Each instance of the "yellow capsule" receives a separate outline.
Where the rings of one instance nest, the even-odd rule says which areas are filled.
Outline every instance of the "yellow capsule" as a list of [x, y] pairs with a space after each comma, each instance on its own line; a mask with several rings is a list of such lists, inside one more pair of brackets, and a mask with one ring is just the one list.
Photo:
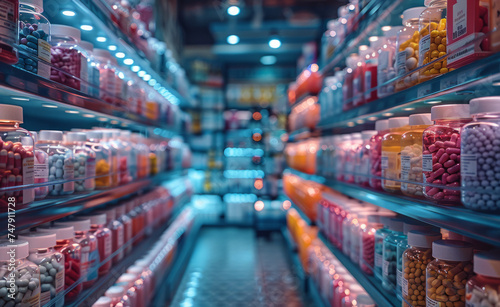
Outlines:
[[429, 76], [430, 75], [430, 71], [428, 70], [427, 69], [424, 73], [424, 75]]
[[432, 38], [434, 38], [438, 36], [439, 35], [439, 31], [435, 30], [432, 30], [431, 33], [430, 32]]
[[433, 68], [438, 70], [442, 68], [442, 64], [438, 62], [436, 63], [434, 63]]
[[426, 53], [425, 51], [424, 57], [427, 57], [425, 58], [429, 57], [430, 53], [428, 50]]
[[449, 68], [449, 70], [450, 72], [455, 70], [455, 68]]
[[430, 71], [431, 74], [437, 74], [440, 72], [436, 69], [432, 68]]
[[415, 50], [418, 50], [419, 46], [417, 43], [412, 42], [408, 45]]
[[435, 36], [434, 43], [438, 45], [441, 43], [442, 39], [440, 36], [437, 36], [436, 38]]
[[433, 62], [437, 60], [438, 59], [434, 57], [430, 59], [430, 62]]
[[435, 50], [431, 52], [431, 58], [437, 58], [439, 56], [439, 52], [436, 50]]
[[419, 31], [415, 31], [413, 34], [413, 38], [412, 36], [413, 39], [417, 38], [418, 40], [419, 36]]
[[449, 71], [448, 68], [442, 68], [440, 69], [440, 73], [444, 74], [442, 73], [447, 73]]
[[439, 32], [439, 36], [444, 37], [446, 37], [446, 30], [440, 30]]
[[431, 43], [430, 46], [430, 50], [432, 51], [437, 50], [437, 46], [438, 47], [436, 43]]
[[446, 55], [446, 52], [439, 52], [438, 58], [439, 57], [441, 57]]
[[446, 46], [442, 44], [439, 44], [438, 46], [438, 50], [441, 52], [445, 52], [446, 50]]
[[447, 68], [447, 60], [444, 60], [442, 66], [443, 68]]
[[420, 33], [421, 36], [425, 36], [429, 34], [429, 30], [426, 28], [425, 28], [421, 30]]
[[438, 27], [438, 23], [434, 22], [431, 22], [430, 25], [431, 30], [436, 30]]
[[444, 19], [441, 19], [438, 27], [438, 30], [446, 30], [446, 18], [442, 18]]
[[402, 51], [406, 49], [409, 45], [409, 42], [405, 42], [401, 43], [400, 47], [400, 51]]
[[441, 41], [441, 44], [446, 45], [447, 41], [446, 37], [443, 37]]
[[427, 58], [426, 57], [423, 61], [423, 65], [430, 63], [429, 62]]

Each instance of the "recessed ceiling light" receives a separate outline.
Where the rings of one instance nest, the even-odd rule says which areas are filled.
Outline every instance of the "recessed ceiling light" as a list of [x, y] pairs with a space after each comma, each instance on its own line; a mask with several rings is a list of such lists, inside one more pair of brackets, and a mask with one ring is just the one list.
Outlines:
[[139, 71], [138, 74], [138, 76], [142, 78], [142, 77], [146, 75], [146, 72], [144, 71]]
[[115, 125], [119, 123], [120, 122], [116, 120], [112, 120], [110, 123]]
[[95, 39], [99, 42], [106, 42], [107, 41], [106, 37], [98, 37]]
[[116, 51], [117, 50], [117, 46], [113, 45], [109, 45], [108, 48], [108, 50], [112, 51]]
[[131, 65], [135, 62], [133, 61], [135, 60], [128, 58], [123, 61], [125, 65]]
[[407, 108], [403, 108], [403, 111], [411, 111], [415, 110], [415, 108], [409, 107]]
[[271, 65], [275, 64], [277, 60], [276, 56], [270, 55], [266, 55], [268, 56], [262, 56], [260, 60], [260, 62], [264, 65]]
[[370, 117], [367, 119], [371, 121], [376, 121], [378, 118], [374, 116]]
[[388, 113], [383, 113], [382, 115], [387, 117], [395, 115], [393, 113], [387, 112]]
[[348, 122], [347, 125], [348, 127], [352, 127], [356, 125], [355, 124], [354, 122]]
[[62, 11], [62, 14], [66, 16], [71, 17], [75, 16], [76, 14], [75, 12], [68, 10], [64, 10], [66, 11]]
[[125, 78], [125, 74], [123, 72], [119, 72], [118, 75], [119, 78], [123, 80]]
[[276, 49], [280, 47], [281, 45], [281, 41], [278, 39], [274, 38], [269, 41], [269, 43], [268, 43], [271, 48]]
[[427, 101], [424, 103], [429, 104], [437, 104], [442, 102], [443, 101], [436, 100], [434, 101]]
[[71, 110], [67, 110], [64, 112], [71, 114], [76, 114], [81, 113], [79, 111]]
[[118, 58], [124, 58], [125, 57], [125, 53], [121, 52], [119, 52], [114, 55]]
[[98, 121], [104, 122], [108, 121], [108, 118], [102, 117], [97, 118]]
[[232, 5], [227, 8], [227, 13], [232, 16], [236, 16], [239, 15], [241, 10], [240, 9], [238, 6]]
[[365, 123], [364, 122], [364, 120], [360, 119], [356, 121], [356, 123], [361, 124]]
[[84, 114], [81, 116], [88, 118], [93, 118], [96, 116], [92, 114]]
[[133, 72], [137, 72], [140, 71], [140, 66], [135, 65], [131, 67], [131, 69]]
[[359, 45], [359, 50], [363, 51], [368, 49], [368, 46], [366, 45], [361, 45], [360, 47]]
[[392, 27], [390, 26], [384, 26], [380, 29], [385, 32], [389, 31]]
[[80, 26], [81, 30], [88, 31], [92, 31], [93, 29], [94, 28], [90, 25], [82, 25]]
[[58, 108], [58, 106], [46, 104], [43, 104], [42, 107], [49, 108]]
[[227, 38], [227, 42], [228, 44], [233, 45], [238, 44], [240, 40], [239, 36], [235, 35], [229, 35]]
[[371, 36], [370, 38], [369, 36], [369, 41], [372, 42], [378, 41], [379, 37], [375, 36]]
[[147, 74], [145, 76], [144, 74], [143, 80], [145, 81], [149, 81], [151, 79], [151, 75]]
[[29, 98], [19, 97], [11, 97], [12, 100], [25, 101], [29, 101]]
[[158, 82], [154, 79], [150, 79], [152, 80], [148, 80], [150, 81], [148, 82], [150, 86], [155, 86], [157, 83]]

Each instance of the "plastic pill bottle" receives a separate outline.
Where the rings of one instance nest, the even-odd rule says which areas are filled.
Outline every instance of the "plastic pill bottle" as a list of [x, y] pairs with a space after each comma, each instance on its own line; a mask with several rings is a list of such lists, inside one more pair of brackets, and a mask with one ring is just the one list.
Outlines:
[[[52, 233], [38, 232], [27, 232], [18, 235], [18, 239], [26, 241], [29, 243], [29, 253], [28, 260], [38, 265], [40, 273], [40, 282], [41, 286], [40, 301], [40, 306], [44, 306], [57, 296], [56, 295], [63, 292], [65, 284], [64, 264], [64, 255], [61, 253], [54, 250], [54, 246], [56, 246], [56, 235]], [[55, 302], [55, 306], [64, 306], [64, 298], [62, 297]]]
[[86, 140], [86, 134], [81, 132], [68, 132], [65, 136], [65, 140], [64, 145], [72, 151], [73, 155], [74, 177], [76, 179], [81, 179], [75, 181], [75, 193], [82, 193], [87, 191], [91, 191], [95, 189], [95, 183], [96, 153], [90, 148], [85, 146]]
[[106, 226], [111, 230], [112, 234], [112, 253], [116, 255], [112, 259], [113, 264], [115, 264], [122, 260], [124, 256], [124, 252], [123, 247], [125, 237], [124, 230], [124, 226], [117, 218], [116, 212], [116, 208], [111, 208], [101, 212], [106, 214]]
[[496, 250], [494, 251], [478, 253], [474, 255], [474, 273], [477, 274], [468, 281], [466, 287], [466, 306], [474, 307], [489, 306], [497, 306], [500, 302], [500, 251]]
[[425, 294], [426, 285], [425, 272], [428, 263], [433, 260], [432, 255], [432, 242], [442, 239], [440, 232], [412, 230], [413, 231], [408, 232], [408, 244], [410, 247], [405, 250], [403, 254], [402, 264], [403, 268], [403, 276], [401, 285], [403, 300], [403, 307], [426, 307]]
[[498, 197], [498, 188], [500, 180], [500, 169], [497, 165], [496, 162], [500, 156], [500, 97], [483, 97], [470, 100], [470, 111], [473, 121], [462, 128], [461, 135], [461, 154], [460, 158], [462, 181], [461, 179], [462, 193], [462, 203], [468, 208], [476, 210], [489, 211], [496, 211], [500, 210], [500, 197]]
[[[460, 156], [461, 138], [460, 134], [463, 126], [471, 121], [468, 104], [454, 104], [450, 105], [436, 106], [431, 108], [431, 119], [435, 123], [423, 131], [423, 173], [426, 179], [426, 183], [438, 185], [439, 186], [425, 186], [424, 191], [424, 195], [429, 199], [438, 203], [448, 205], [460, 205]], [[449, 186], [457, 189], [443, 189], [442, 186]]]
[[354, 169], [357, 174], [355, 176], [355, 182], [363, 186], [368, 187], [369, 185], [370, 163], [370, 151], [371, 147], [370, 145], [370, 141], [372, 137], [378, 134], [378, 131], [374, 130], [366, 130], [361, 133], [362, 139], [362, 144], [355, 149], [355, 165]]
[[97, 239], [98, 243], [98, 247], [100, 259], [100, 266], [98, 271], [98, 275], [102, 276], [108, 273], [111, 267], [111, 261], [110, 257], [112, 254], [112, 234], [110, 229], [106, 227], [107, 218], [105, 213], [98, 213], [96, 214], [90, 215], [91, 226], [90, 233], [94, 235]]
[[382, 156], [381, 160], [382, 178], [382, 187], [385, 191], [394, 193], [400, 191], [401, 183], [402, 182], [394, 180], [401, 180], [401, 161], [400, 157], [401, 149], [401, 136], [410, 129], [409, 124], [409, 117], [395, 117], [389, 119], [388, 123], [389, 125], [389, 132], [385, 134], [382, 140]]
[[432, 242], [432, 255], [435, 259], [426, 266], [426, 302], [427, 306], [441, 306], [440, 303], [453, 302], [458, 302], [459, 305], [465, 305], [465, 288], [467, 281], [473, 274], [472, 257], [473, 259], [473, 246], [469, 242], [450, 240], [440, 240]]
[[402, 219], [398, 218], [390, 218], [388, 225], [391, 232], [384, 238], [383, 245], [382, 275], [382, 284], [385, 290], [392, 292], [396, 292], [397, 282], [397, 245], [401, 240], [406, 239], [406, 237], [403, 232], [404, 230], [404, 223]]
[[[363, 271], [367, 274], [372, 275], [374, 270], [375, 262], [375, 234], [377, 230], [385, 228], [382, 221], [382, 217], [390, 218], [395, 216], [395, 214], [387, 212], [377, 212], [369, 215], [366, 222], [365, 227], [360, 227], [359, 231], [360, 233], [359, 243], [360, 247], [360, 252], [359, 265]], [[381, 254], [379, 259], [383, 258]]]
[[[0, 240], [0, 290], [7, 295], [7, 293], [14, 296], [16, 301], [19, 301], [19, 304], [24, 306], [35, 307], [40, 305], [40, 298], [41, 288], [39, 276], [40, 273], [38, 265], [28, 260], [29, 252], [29, 242], [22, 240], [17, 240], [13, 243], [8, 240]], [[14, 274], [15, 287], [9, 287], [10, 283]], [[12, 255], [12, 250], [16, 251]]]
[[117, 304], [122, 304], [119, 306], [126, 307], [131, 307], [130, 302], [127, 295], [126, 294], [126, 289], [120, 286], [113, 286], [107, 289], [104, 295], [110, 298], [112, 302], [112, 306], [117, 306]]
[[73, 194], [75, 189], [74, 174], [73, 152], [67, 147], [63, 145], [63, 135], [62, 131], [50, 130], [42, 130], [39, 135], [39, 139], [37, 143], [37, 148], [48, 154], [49, 166], [49, 181], [59, 181], [59, 183], [49, 186], [49, 194], [52, 196], [56, 196]]
[[[378, 97], [381, 98], [394, 93], [395, 89], [395, 82], [390, 82], [388, 81], [396, 78], [396, 65], [397, 43], [397, 34], [402, 30], [403, 26], [394, 26], [384, 32], [385, 41], [384, 42], [377, 51], [378, 55], [377, 78], [378, 87], [377, 92]], [[382, 27], [383, 30], [386, 27]]]
[[[143, 307], [142, 306], [144, 305], [140, 305], [138, 298], [139, 298], [138, 290], [136, 286], [135, 287], [136, 276], [132, 274], [127, 273], [123, 273], [118, 279], [115, 284], [115, 286], [119, 286], [124, 288], [129, 299], [131, 306]], [[142, 298], [142, 293], [141, 296]]]
[[371, 187], [378, 190], [382, 190], [382, 184], [381, 179], [374, 177], [381, 177], [382, 175], [381, 163], [382, 155], [382, 142], [383, 136], [389, 132], [388, 120], [378, 120], [375, 124], [375, 129], [377, 132], [377, 134], [371, 137], [369, 142], [370, 150], [369, 148], [370, 162], [370, 178], [369, 182]]
[[128, 244], [126, 248], [124, 250], [125, 255], [131, 252], [132, 248], [133, 230], [133, 226], [132, 221], [128, 215], [126, 213], [126, 204], [122, 204], [115, 207], [116, 215], [117, 220], [123, 224], [124, 230], [124, 241], [123, 239], [124, 244]]
[[[423, 131], [432, 124], [430, 113], [425, 113], [423, 114], [418, 114], [410, 115], [409, 120], [410, 130], [402, 135], [401, 140], [401, 180], [403, 181], [401, 184], [401, 190], [403, 194], [410, 196], [423, 197], [423, 182], [424, 182], [422, 174], [422, 150], [423, 146], [422, 139]], [[417, 182], [421, 184], [412, 184], [407, 182]]]
[[111, 150], [107, 144], [102, 141], [103, 137], [102, 131], [87, 131], [86, 134], [87, 139], [86, 146], [95, 152], [96, 154], [95, 172], [96, 176], [95, 181], [95, 185], [97, 189], [105, 189], [111, 187]]
[[385, 238], [394, 232], [389, 228], [389, 223], [392, 217], [384, 217], [384, 216], [380, 218], [381, 223], [383, 223], [383, 227], [376, 230], [375, 233], [375, 243], [374, 250], [375, 248], [374, 259], [374, 268], [375, 276], [380, 280], [382, 280], [383, 262], [383, 254], [384, 246], [383, 248]]

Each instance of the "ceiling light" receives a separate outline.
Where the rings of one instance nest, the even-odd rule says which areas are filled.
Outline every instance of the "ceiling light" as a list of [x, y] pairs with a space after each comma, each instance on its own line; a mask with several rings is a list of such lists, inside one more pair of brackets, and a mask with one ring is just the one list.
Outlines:
[[138, 76], [142, 78], [142, 77], [146, 75], [146, 72], [144, 71], [139, 71], [138, 74]]
[[102, 117], [96, 119], [99, 121], [104, 122], [108, 121], [108, 118]]
[[140, 71], [140, 66], [135, 65], [131, 67], [131, 69], [133, 72], [137, 72]]
[[113, 45], [109, 45], [108, 48], [108, 50], [112, 51], [116, 51], [117, 50], [117, 46]]
[[362, 51], [369, 49], [368, 48], [368, 46], [366, 45], [361, 45], [360, 47], [359, 45], [359, 50]]
[[125, 53], [121, 52], [119, 52], [114, 55], [118, 58], [124, 58], [125, 57]]
[[120, 121], [115, 120], [112, 120], [110, 123], [115, 125], [120, 123], [118, 122]]
[[424, 103], [429, 104], [437, 104], [442, 102], [437, 100], [436, 100], [434, 101], [427, 101]]
[[354, 122], [348, 122], [347, 125], [348, 127], [352, 127], [356, 125], [355, 124]]
[[388, 117], [395, 115], [393, 113], [387, 112], [388, 113], [384, 113], [381, 115]]
[[150, 79], [152, 80], [149, 80], [148, 84], [151, 86], [155, 86], [157, 83], [158, 82], [154, 79]]
[[365, 123], [364, 122], [364, 120], [360, 119], [356, 121], [356, 123], [361, 124]]
[[68, 10], [64, 10], [66, 11], [62, 11], [62, 14], [66, 16], [71, 17], [75, 16], [76, 14], [75, 12]]
[[392, 27], [390, 26], [384, 26], [380, 29], [385, 32], [389, 31]]
[[98, 37], [95, 39], [99, 42], [106, 42], [107, 41], [106, 37]]
[[277, 60], [276, 56], [270, 55], [266, 55], [268, 56], [262, 56], [260, 60], [260, 62], [264, 65], [271, 65], [275, 64]]
[[151, 75], [147, 74], [145, 76], [144, 74], [143, 80], [145, 81], [149, 81], [151, 79]]
[[92, 31], [93, 29], [94, 28], [90, 25], [82, 25], [80, 26], [81, 30], [88, 31]]
[[29, 101], [29, 98], [19, 97], [11, 97], [12, 100], [25, 101]]
[[79, 112], [80, 111], [71, 110], [67, 110], [64, 112], [71, 114], [78, 114]]
[[269, 41], [269, 43], [268, 43], [271, 48], [276, 49], [280, 47], [281, 45], [281, 41], [278, 39], [274, 38]]
[[123, 61], [125, 65], [132, 65], [134, 62], [134, 60], [129, 58], [127, 59], [126, 59]]
[[88, 118], [93, 118], [96, 116], [92, 114], [84, 114], [81, 116]]
[[367, 119], [371, 121], [376, 121], [378, 118], [374, 116], [370, 117]]
[[125, 78], [125, 74], [123, 72], [119, 72], [118, 75], [119, 78], [123, 80]]
[[403, 108], [403, 111], [411, 111], [415, 110], [415, 108], [409, 107], [407, 108]]
[[369, 36], [369, 41], [372, 42], [378, 41], [379, 37], [375, 36], [371, 36], [370, 38]]
[[232, 5], [227, 8], [227, 13], [231, 16], [235, 16], [239, 15], [241, 10], [240, 9], [238, 6]]
[[49, 108], [58, 108], [58, 106], [46, 104], [43, 104], [42, 107]]
[[227, 38], [227, 43], [231, 45], [233, 45], [238, 44], [240, 39], [239, 36], [235, 35], [229, 35]]

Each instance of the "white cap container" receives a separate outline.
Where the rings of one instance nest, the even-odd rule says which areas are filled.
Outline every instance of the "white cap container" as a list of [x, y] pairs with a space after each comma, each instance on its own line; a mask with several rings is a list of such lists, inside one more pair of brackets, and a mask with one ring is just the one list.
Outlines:
[[23, 123], [23, 108], [19, 106], [12, 105], [0, 104], [0, 120], [3, 121], [11, 121], [21, 123]]
[[50, 130], [41, 130], [39, 134], [39, 140], [42, 141], [62, 141], [63, 139], [63, 133], [62, 131]]
[[125, 273], [121, 275], [116, 282], [117, 284], [120, 283], [127, 283], [128, 288], [129, 287], [133, 286], [134, 282], [137, 280], [137, 276], [133, 274], [129, 273]]
[[[8, 240], [0, 240], [0, 261], [9, 261], [13, 258], [11, 256], [15, 256], [15, 259], [20, 259], [28, 257], [29, 253], [29, 244], [27, 241], [21, 240], [17, 240], [13, 243], [12, 243]], [[15, 254], [13, 254], [9, 253], [14, 249], [15, 250]]]
[[434, 241], [441, 240], [442, 237], [440, 233], [438, 232], [422, 230], [412, 230], [408, 232], [408, 244], [413, 247], [424, 248], [431, 248]]
[[490, 97], [484, 97], [472, 99], [469, 103], [470, 107], [470, 115], [476, 115], [486, 113], [499, 113], [500, 111], [500, 96], [492, 96]]
[[365, 130], [367, 131], [362, 131], [361, 133], [363, 141], [364, 140], [369, 140], [370, 138], [378, 133], [376, 130]]
[[112, 299], [113, 300], [121, 299], [125, 293], [125, 289], [123, 287], [119, 286], [113, 286], [109, 288], [108, 289], [105, 293], [105, 296]]
[[76, 28], [64, 25], [58, 24], [52, 24], [51, 27], [51, 34], [52, 36], [65, 37], [70, 37], [74, 39], [79, 42], [80, 40], [81, 42], [81, 31]]
[[485, 252], [481, 252], [474, 255], [474, 272], [477, 274], [495, 278], [500, 278], [500, 252], [498, 249], [494, 251]]
[[379, 132], [384, 131], [389, 129], [389, 124], [387, 119], [383, 120], [377, 120], [375, 123], [375, 130], [377, 130]]
[[433, 123], [431, 119], [431, 113], [423, 113], [419, 114], [414, 114], [409, 116], [409, 124], [410, 126], [421, 125], [432, 125]]
[[404, 26], [405, 25], [410, 21], [413, 20], [418, 20], [420, 16], [420, 14], [427, 8], [425, 7], [416, 7], [408, 9], [404, 11], [403, 12], [403, 19], [402, 21]]
[[450, 104], [452, 105], [447, 105], [435, 106], [431, 108], [431, 120], [435, 121], [436, 120], [444, 120], [449, 119], [449, 120], [465, 118], [470, 118], [470, 108], [469, 104]]
[[56, 234], [54, 233], [42, 232], [27, 232], [18, 235], [18, 239], [21, 240], [27, 241], [29, 244], [29, 248], [32, 249], [44, 249], [54, 247], [56, 244]]
[[103, 136], [102, 131], [98, 131], [94, 130], [92, 131], [88, 131], [86, 132], [87, 140], [90, 139], [97, 139], [99, 140], [103, 138]]
[[98, 214], [89, 215], [88, 217], [90, 218], [91, 224], [100, 225], [105, 225], [107, 221], [107, 215], [104, 213], [96, 213]]
[[405, 126], [409, 125], [409, 117], [393, 117], [388, 120], [388, 123], [389, 129], [402, 127]]
[[56, 240], [64, 240], [73, 239], [74, 237], [74, 233], [75, 231], [73, 226], [63, 225], [60, 226], [56, 225], [49, 228], [37, 228], [37, 231], [44, 232], [54, 233], [56, 236]]
[[432, 242], [432, 256], [437, 259], [441, 260], [450, 261], [471, 261], [473, 258], [473, 245], [467, 242], [455, 240], [440, 240]]
[[85, 142], [87, 139], [87, 137], [85, 133], [81, 132], [67, 132], [66, 135], [66, 141], [69, 142]]

